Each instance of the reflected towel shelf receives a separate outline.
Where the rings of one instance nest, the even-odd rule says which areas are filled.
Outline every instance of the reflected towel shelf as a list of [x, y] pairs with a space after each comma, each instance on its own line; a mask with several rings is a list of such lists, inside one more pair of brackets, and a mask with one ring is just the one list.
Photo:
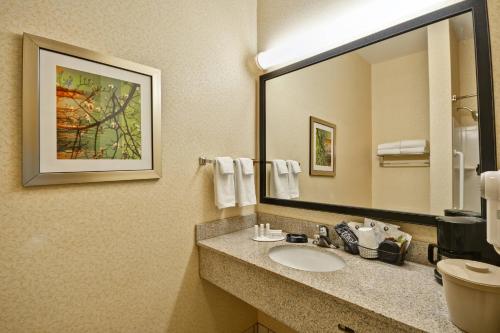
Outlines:
[[379, 163], [380, 167], [430, 167], [430, 162], [429, 153], [422, 153], [418, 154], [401, 154], [381, 155], [377, 155], [379, 158]]

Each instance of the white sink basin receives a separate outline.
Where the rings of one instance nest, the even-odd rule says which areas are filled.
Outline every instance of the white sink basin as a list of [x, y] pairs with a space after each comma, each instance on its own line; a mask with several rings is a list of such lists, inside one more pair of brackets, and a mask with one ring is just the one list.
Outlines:
[[302, 246], [295, 246], [286, 245], [274, 247], [269, 251], [269, 257], [274, 261], [280, 264], [293, 268], [306, 271], [317, 272], [326, 272], [335, 271], [341, 269], [345, 266], [345, 261], [334, 253], [329, 252], [310, 247]]

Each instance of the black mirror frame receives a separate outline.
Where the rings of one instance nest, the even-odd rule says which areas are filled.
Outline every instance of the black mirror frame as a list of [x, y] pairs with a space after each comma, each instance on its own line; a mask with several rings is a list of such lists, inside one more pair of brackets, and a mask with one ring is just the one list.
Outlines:
[[[490, 41], [486, 0], [467, 0], [424, 15], [373, 34], [271, 72], [259, 76], [259, 153], [260, 161], [266, 161], [266, 81], [352, 51], [457, 15], [472, 12], [474, 28], [479, 119], [480, 159], [480, 172], [496, 170], [496, 142], [492, 72]], [[266, 196], [266, 164], [261, 162], [259, 167], [260, 203], [349, 215], [367, 217], [384, 220], [400, 221], [425, 225], [436, 225], [436, 215], [424, 214], [341, 205], [312, 202], [279, 199]], [[484, 219], [486, 216], [486, 207], [485, 200], [481, 199], [481, 212]]]

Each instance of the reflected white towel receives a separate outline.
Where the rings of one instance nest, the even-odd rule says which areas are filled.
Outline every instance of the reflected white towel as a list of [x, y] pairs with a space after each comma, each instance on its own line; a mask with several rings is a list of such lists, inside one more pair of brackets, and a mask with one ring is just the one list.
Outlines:
[[[272, 197], [282, 199], [290, 199], [289, 189], [288, 184], [288, 169], [284, 160], [272, 160], [271, 174], [270, 179], [270, 192]], [[279, 165], [282, 165], [283, 163], [286, 169], [286, 173], [279, 173]]]
[[399, 149], [401, 145], [401, 141], [396, 141], [398, 142], [392, 142], [380, 144], [376, 147], [380, 150], [383, 149]]
[[401, 149], [397, 148], [392, 148], [394, 149], [378, 149], [377, 154], [377, 155], [381, 156], [386, 155], [397, 155], [401, 154]]
[[296, 174], [302, 172], [299, 162], [294, 160], [287, 160], [287, 165], [290, 173], [291, 172], [292, 172]]
[[234, 173], [234, 169], [233, 160], [229, 157], [216, 157], [214, 164], [214, 185], [215, 203], [217, 208], [221, 209], [235, 206], [235, 196]]
[[422, 154], [428, 152], [427, 147], [423, 146], [422, 147], [406, 148], [401, 148], [401, 154]]
[[[256, 203], [255, 184], [253, 170], [253, 160], [246, 158], [240, 158], [235, 160], [235, 177], [236, 199], [236, 203], [241, 207], [251, 205], [255, 205]], [[251, 173], [245, 172], [245, 164], [248, 167], [249, 164], [252, 168]]]
[[300, 166], [298, 162], [293, 160], [288, 160], [286, 161], [289, 172], [288, 173], [288, 183], [289, 193], [290, 199], [294, 199], [299, 198], [299, 174], [301, 171]]
[[423, 140], [405, 140], [401, 141], [401, 145], [400, 147], [401, 149], [406, 148], [417, 148], [424, 147], [424, 149], [427, 145], [427, 141], [422, 139]]
[[284, 174], [288, 174], [289, 170], [288, 171], [288, 167], [285, 161], [283, 160], [273, 160], [273, 164], [275, 162], [277, 166], [277, 171], [278, 169], [279, 174], [283, 175]]

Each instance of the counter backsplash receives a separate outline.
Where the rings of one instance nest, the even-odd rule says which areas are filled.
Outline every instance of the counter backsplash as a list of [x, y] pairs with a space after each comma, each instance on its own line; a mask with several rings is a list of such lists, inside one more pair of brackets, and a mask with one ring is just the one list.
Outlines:
[[[313, 238], [318, 232], [317, 226], [317, 222], [265, 213], [257, 213], [248, 215], [226, 218], [196, 225], [196, 240], [198, 241], [249, 228], [256, 224], [265, 223], [269, 223], [272, 229], [280, 229], [289, 233], [293, 233], [306, 234], [309, 238]], [[406, 258], [406, 260], [426, 265], [430, 265], [427, 260], [427, 248], [429, 243], [413, 239], [410, 245]], [[342, 242], [334, 230], [334, 225], [328, 225], [330, 234], [334, 242], [339, 245]]]

